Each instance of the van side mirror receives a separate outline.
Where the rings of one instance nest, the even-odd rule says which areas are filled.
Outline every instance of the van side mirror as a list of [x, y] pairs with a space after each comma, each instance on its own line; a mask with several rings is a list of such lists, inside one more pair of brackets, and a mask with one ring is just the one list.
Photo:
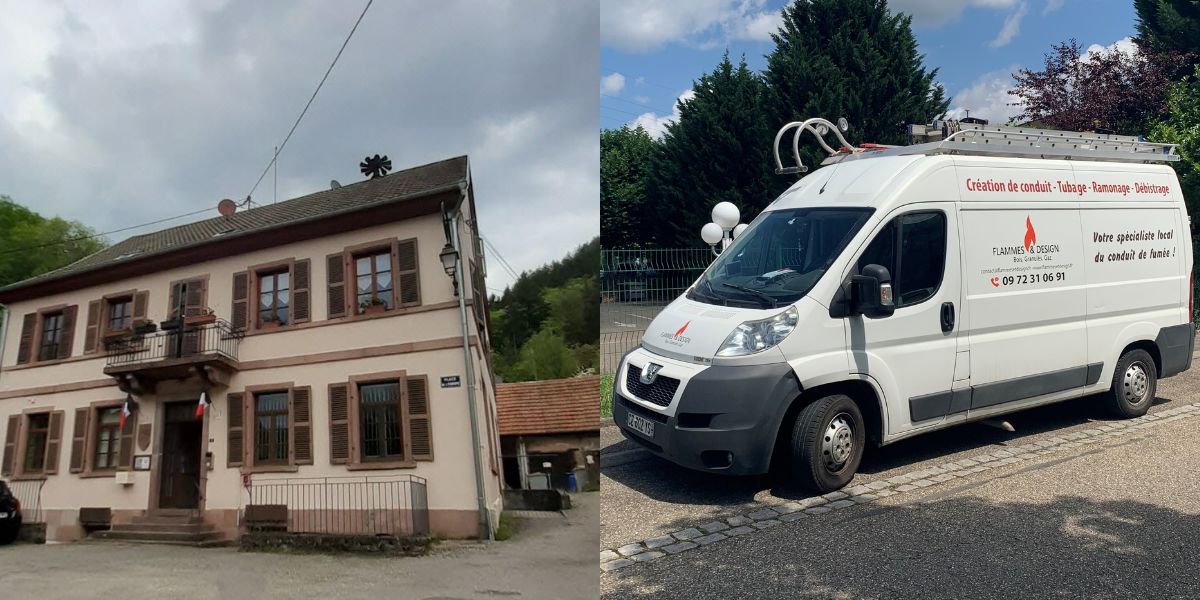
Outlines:
[[850, 281], [850, 306], [852, 314], [860, 314], [872, 318], [881, 318], [893, 315], [895, 307], [890, 273], [887, 268], [876, 264], [871, 264], [863, 267], [860, 274], [851, 276]]

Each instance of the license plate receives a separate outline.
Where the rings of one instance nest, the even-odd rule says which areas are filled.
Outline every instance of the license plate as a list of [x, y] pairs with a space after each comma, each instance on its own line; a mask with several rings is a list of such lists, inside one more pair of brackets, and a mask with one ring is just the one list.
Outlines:
[[655, 423], [650, 420], [630, 412], [627, 415], [627, 425], [632, 429], [648, 437], [654, 438]]

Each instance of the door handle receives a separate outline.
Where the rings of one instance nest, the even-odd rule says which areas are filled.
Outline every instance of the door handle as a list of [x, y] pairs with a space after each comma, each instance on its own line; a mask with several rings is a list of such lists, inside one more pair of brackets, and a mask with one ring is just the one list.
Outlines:
[[944, 333], [953, 330], [955, 321], [955, 314], [953, 302], [944, 302], [941, 307], [941, 328]]

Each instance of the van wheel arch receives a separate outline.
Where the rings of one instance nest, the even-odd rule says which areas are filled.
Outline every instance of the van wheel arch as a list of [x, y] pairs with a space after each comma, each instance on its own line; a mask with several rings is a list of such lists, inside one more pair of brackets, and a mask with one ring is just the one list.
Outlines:
[[1156, 376], [1161, 376], [1163, 368], [1161, 355], [1158, 346], [1154, 341], [1148, 340], [1140, 340], [1127, 345], [1118, 353], [1114, 359], [1114, 364], [1119, 361], [1122, 356], [1134, 349], [1140, 349], [1145, 351], [1152, 357], [1156, 371]]
[[786, 458], [789, 454], [788, 448], [793, 425], [800, 411], [806, 406], [823, 397], [835, 394], [843, 394], [853, 399], [861, 412], [867, 431], [867, 440], [869, 444], [878, 445], [883, 440], [884, 432], [882, 406], [877, 392], [869, 382], [864, 380], [845, 380], [802, 390], [799, 396], [791, 402], [778, 427], [771, 463], [776, 463], [776, 458]]

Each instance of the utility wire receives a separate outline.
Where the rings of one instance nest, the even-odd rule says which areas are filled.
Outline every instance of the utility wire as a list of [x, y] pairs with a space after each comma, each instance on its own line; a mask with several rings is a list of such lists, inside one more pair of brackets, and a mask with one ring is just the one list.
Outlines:
[[481, 235], [481, 238], [484, 243], [498, 259], [501, 265], [509, 274], [514, 280], [519, 278], [518, 274], [504, 258], [495, 246], [486, 238]]
[[272, 159], [267, 165], [247, 196], [250, 198], [272, 166], [276, 164], [279, 154], [284, 148], [302, 120], [345, 49], [374, 0], [368, 0], [352, 29], [350, 31], [336, 55], [297, 119], [284, 139], [277, 148]]
[[205, 209], [140, 224], [100, 233], [92, 234], [26, 247], [6, 250], [0, 253], [0, 255], [5, 255], [14, 253], [23, 252], [95, 238], [162, 223], [211, 211], [211, 207]]

